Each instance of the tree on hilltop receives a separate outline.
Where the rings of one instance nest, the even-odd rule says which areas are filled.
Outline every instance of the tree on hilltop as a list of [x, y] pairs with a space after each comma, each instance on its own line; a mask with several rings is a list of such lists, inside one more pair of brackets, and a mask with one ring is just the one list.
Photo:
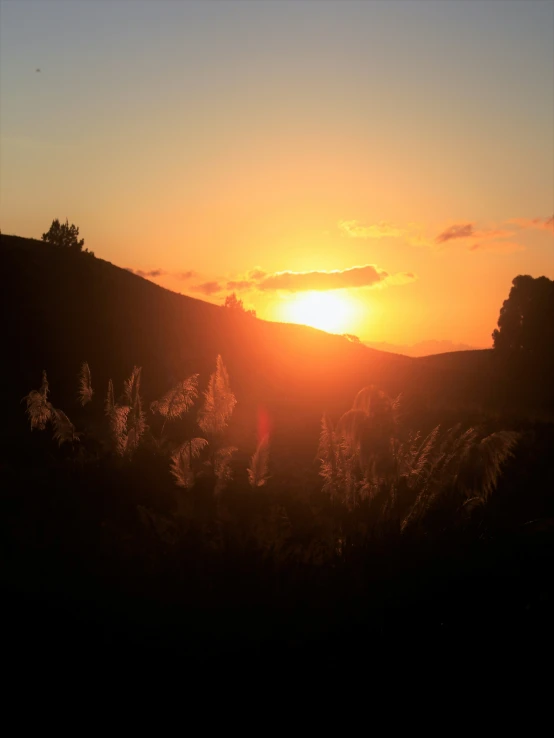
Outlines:
[[243, 300], [237, 298], [236, 293], [234, 292], [227, 296], [225, 300], [224, 307], [236, 313], [241, 313], [249, 315], [256, 317], [256, 311], [252, 309], [253, 310], [247, 310], [244, 306]]
[[56, 246], [74, 249], [81, 251], [84, 245], [84, 239], [78, 239], [79, 233], [79, 228], [73, 224], [70, 225], [67, 219], [65, 223], [61, 223], [58, 219], [53, 220], [49, 230], [42, 235], [42, 240]]

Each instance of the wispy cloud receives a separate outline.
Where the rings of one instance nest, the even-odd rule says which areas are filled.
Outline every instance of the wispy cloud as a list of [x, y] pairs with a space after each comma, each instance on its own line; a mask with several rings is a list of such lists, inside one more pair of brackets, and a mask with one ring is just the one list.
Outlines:
[[339, 229], [346, 235], [352, 238], [367, 239], [376, 239], [388, 237], [400, 237], [406, 234], [404, 230], [383, 221], [376, 224], [364, 225], [355, 220], [340, 220], [338, 224]]
[[153, 278], [163, 276], [167, 274], [166, 270], [160, 269], [154, 269], [149, 271], [138, 270], [134, 273], [138, 275], [145, 278]]
[[463, 239], [471, 237], [474, 233], [474, 227], [473, 223], [467, 223], [463, 224], [455, 224], [447, 228], [435, 237], [435, 242], [440, 244], [455, 239]]
[[138, 276], [145, 278], [154, 278], [167, 275], [168, 274], [165, 270], [161, 269], [155, 269], [147, 271], [141, 270], [135, 270], [131, 268], [127, 267], [125, 269], [130, 272]]
[[501, 228], [476, 228], [476, 223], [470, 222], [468, 223], [454, 224], [446, 228], [437, 235], [434, 240], [436, 245], [442, 245], [449, 242], [458, 240], [463, 241], [469, 251], [485, 250], [489, 250], [501, 253], [509, 253], [525, 249], [521, 245], [512, 241], [503, 240], [514, 236], [514, 231]]
[[165, 276], [171, 276], [181, 280], [188, 280], [198, 275], [196, 272], [191, 270], [183, 272], [169, 272], [163, 269], [159, 268], [149, 270], [133, 269], [126, 266], [126, 270], [138, 276], [149, 279]]
[[543, 230], [554, 233], [554, 215], [550, 217], [540, 218], [515, 218], [509, 221], [509, 222], [519, 226], [519, 227], [532, 229]]

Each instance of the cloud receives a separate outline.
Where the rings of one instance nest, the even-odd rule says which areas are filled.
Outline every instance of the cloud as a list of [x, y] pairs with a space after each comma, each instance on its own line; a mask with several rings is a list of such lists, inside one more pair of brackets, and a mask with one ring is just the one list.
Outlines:
[[176, 273], [175, 275], [178, 279], [183, 280], [188, 280], [192, 278], [197, 276], [196, 272], [192, 270], [188, 270], [190, 271], [180, 272]]
[[413, 273], [409, 272], [392, 275], [374, 265], [362, 265], [342, 270], [298, 272], [286, 271], [269, 274], [258, 268], [250, 272], [244, 277], [226, 282], [226, 289], [239, 291], [246, 290], [293, 292], [308, 291], [325, 291], [329, 290], [381, 286], [396, 284], [404, 284], [413, 281], [417, 278]]
[[255, 285], [260, 291], [275, 290], [294, 292], [299, 291], [322, 290], [328, 290], [371, 286], [380, 282], [390, 276], [383, 270], [379, 270], [375, 265], [364, 265], [343, 270], [325, 271], [295, 272], [285, 271], [265, 276]]
[[516, 218], [509, 221], [523, 228], [528, 228], [532, 229], [545, 230], [549, 232], [554, 232], [554, 215], [550, 217], [540, 218]]
[[468, 223], [464, 224], [455, 224], [449, 227], [439, 234], [435, 239], [436, 243], [443, 243], [453, 239], [468, 238], [474, 235], [474, 227], [473, 223]]
[[500, 228], [494, 228], [476, 229], [475, 223], [465, 223], [463, 224], [454, 224], [450, 226], [437, 235], [435, 239], [435, 244], [443, 244], [453, 240], [461, 240], [466, 242], [468, 251], [487, 250], [494, 251], [500, 253], [511, 253], [525, 249], [524, 247], [514, 242], [502, 240], [514, 236], [513, 231]]
[[356, 220], [342, 220], [337, 223], [339, 228], [343, 233], [352, 238], [371, 239], [375, 239], [389, 237], [400, 237], [404, 235], [404, 230], [398, 228], [388, 223], [384, 222], [367, 226], [362, 225]]
[[146, 278], [153, 278], [166, 275], [168, 273], [161, 269], [154, 269], [149, 271], [137, 270], [135, 272], [136, 275]]
[[167, 274], [166, 270], [160, 269], [155, 269], [148, 271], [139, 270], [135, 270], [127, 267], [126, 270], [138, 276], [145, 278], [153, 278], [163, 276]]
[[216, 293], [220, 292], [225, 288], [217, 281], [209, 281], [201, 284], [193, 285], [191, 288], [193, 291], [200, 292], [207, 295], [212, 295]]

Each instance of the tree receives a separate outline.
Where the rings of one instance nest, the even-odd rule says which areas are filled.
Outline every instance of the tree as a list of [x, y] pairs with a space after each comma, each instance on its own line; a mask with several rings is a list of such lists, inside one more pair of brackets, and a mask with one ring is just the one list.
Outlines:
[[256, 317], [256, 311], [252, 309], [250, 310], [245, 309], [243, 301], [237, 297], [234, 292], [227, 296], [225, 300], [224, 307], [236, 313], [240, 313], [250, 315], [253, 317]]
[[53, 220], [49, 231], [42, 235], [42, 240], [60, 247], [75, 249], [81, 251], [84, 245], [84, 239], [78, 239], [79, 233], [79, 228], [73, 224], [69, 224], [67, 218], [65, 223], [61, 224], [59, 219]]
[[544, 365], [553, 363], [554, 355], [554, 282], [544, 276], [534, 278], [528, 275], [519, 275], [513, 280], [508, 299], [504, 301], [498, 321], [498, 328], [492, 334], [495, 352], [502, 356], [517, 357]]

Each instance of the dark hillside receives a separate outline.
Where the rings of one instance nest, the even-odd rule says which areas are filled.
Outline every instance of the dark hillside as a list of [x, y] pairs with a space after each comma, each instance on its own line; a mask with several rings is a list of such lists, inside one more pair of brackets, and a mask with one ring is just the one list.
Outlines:
[[305, 417], [318, 422], [323, 411], [342, 412], [360, 387], [373, 381], [399, 392], [412, 360], [350, 343], [341, 337], [299, 325], [272, 323], [241, 315], [237, 316], [225, 309], [197, 299], [176, 294], [116, 266], [83, 253], [62, 250], [39, 241], [1, 235], [0, 264], [5, 281], [1, 296], [2, 330], [5, 360], [3, 368], [2, 401], [10, 416], [24, 411], [16, 401], [39, 383], [42, 368], [47, 370], [53, 395], [61, 406], [71, 407], [75, 400], [77, 372], [83, 359], [90, 363], [96, 392], [104, 394], [110, 376], [118, 388], [135, 364], [143, 367], [143, 391], [149, 401], [163, 393], [177, 380], [197, 371], [206, 382], [219, 352], [224, 358], [239, 402], [236, 416], [254, 426], [253, 413], [261, 403], [277, 423], [293, 409], [298, 423]]

